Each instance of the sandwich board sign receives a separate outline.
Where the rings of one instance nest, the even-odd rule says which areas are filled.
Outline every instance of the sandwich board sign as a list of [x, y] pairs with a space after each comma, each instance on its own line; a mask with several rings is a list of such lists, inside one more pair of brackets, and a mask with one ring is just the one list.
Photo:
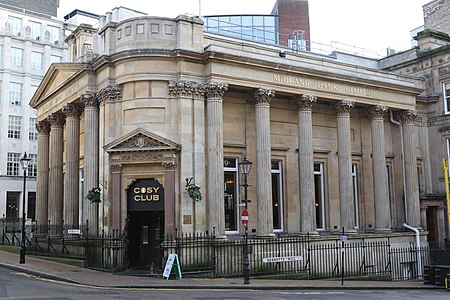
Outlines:
[[174, 253], [170, 253], [168, 258], [163, 272], [163, 278], [167, 278], [165, 279], [168, 280], [172, 271], [172, 268], [175, 267], [175, 274], [177, 278], [181, 280], [182, 278], [182, 276], [179, 262], [178, 255]]

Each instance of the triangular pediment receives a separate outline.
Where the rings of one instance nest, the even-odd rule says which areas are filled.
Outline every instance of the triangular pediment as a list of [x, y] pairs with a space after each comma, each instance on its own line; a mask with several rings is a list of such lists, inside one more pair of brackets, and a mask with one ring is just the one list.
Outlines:
[[86, 70], [89, 66], [85, 64], [75, 63], [57, 63], [51, 65], [37, 89], [32, 98], [29, 104], [32, 108], [37, 108], [53, 97], [63, 94], [68, 96], [69, 94], [66, 90], [77, 90], [70, 86], [74, 83], [74, 78], [78, 76]]
[[182, 148], [179, 144], [147, 131], [141, 128], [138, 128], [120, 138], [110, 143], [104, 147], [108, 153], [129, 152], [157, 151], [172, 151], [177, 152]]

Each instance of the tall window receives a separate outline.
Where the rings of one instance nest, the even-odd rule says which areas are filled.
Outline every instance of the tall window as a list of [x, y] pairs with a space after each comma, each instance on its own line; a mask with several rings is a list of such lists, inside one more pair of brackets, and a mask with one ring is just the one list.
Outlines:
[[43, 68], [43, 53], [37, 52], [32, 51], [31, 54], [31, 65], [32, 69], [37, 70], [42, 70]]
[[27, 174], [30, 177], [37, 177], [37, 154], [29, 154], [29, 158], [31, 159], [28, 167]]
[[9, 89], [9, 101], [11, 105], [18, 105], [18, 106], [22, 105], [22, 84], [13, 82], [10, 82]]
[[20, 18], [15, 17], [11, 16], [8, 16], [8, 21], [10, 29], [10, 33], [15, 36], [19, 36], [21, 35], [22, 27], [22, 19]]
[[7, 192], [6, 212], [6, 218], [9, 219], [17, 219], [19, 215], [19, 206], [20, 192]]
[[388, 193], [388, 199], [390, 211], [389, 212], [389, 226], [392, 227], [392, 213], [393, 209], [392, 192], [392, 164], [387, 164], [386, 167], [386, 174]]
[[358, 181], [357, 166], [356, 164], [352, 164], [352, 173], [353, 191], [354, 207], [355, 225], [355, 229], [359, 229], [360, 228], [359, 217], [359, 206], [358, 187]]
[[47, 26], [47, 27], [49, 34], [50, 38], [49, 41], [54, 44], [58, 44], [59, 42], [59, 28], [54, 26]]
[[325, 196], [324, 189], [324, 172], [323, 163], [319, 162], [314, 162], [314, 177], [315, 199], [316, 225], [317, 230], [325, 230], [326, 226], [325, 219], [325, 203], [324, 194]]
[[273, 227], [274, 231], [283, 231], [283, 204], [282, 181], [282, 161], [278, 160], [273, 160], [271, 163], [272, 187], [272, 198], [273, 220]]
[[26, 218], [29, 219], [35, 220], [36, 210], [36, 192], [28, 192], [28, 198], [27, 211]]
[[7, 153], [7, 175], [10, 176], [19, 176], [20, 158], [20, 153]]
[[22, 118], [19, 116], [9, 116], [8, 131], [8, 138], [19, 139], [21, 138], [21, 124]]
[[12, 47], [10, 49], [10, 64], [13, 66], [22, 67], [23, 65], [23, 49]]
[[225, 230], [237, 232], [238, 230], [238, 216], [239, 212], [238, 207], [238, 191], [239, 185], [237, 181], [238, 168], [237, 159], [235, 158], [224, 158], [224, 194], [225, 216]]
[[448, 82], [443, 84], [443, 88], [444, 104], [444, 108], [445, 114], [449, 114], [450, 112], [450, 82]]
[[38, 140], [37, 139], [37, 135], [36, 122], [36, 118], [30, 118], [29, 127], [29, 140], [34, 141]]
[[41, 27], [42, 29], [41, 23], [30, 21], [31, 33], [31, 38], [36, 40], [40, 40], [41, 38]]

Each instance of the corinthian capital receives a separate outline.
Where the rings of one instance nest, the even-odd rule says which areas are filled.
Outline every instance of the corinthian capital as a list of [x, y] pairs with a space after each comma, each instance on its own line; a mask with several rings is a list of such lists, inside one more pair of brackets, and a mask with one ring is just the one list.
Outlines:
[[312, 107], [315, 102], [316, 104], [317, 98], [316, 96], [308, 95], [297, 95], [293, 97], [293, 99], [296, 103], [297, 109], [300, 110], [312, 110]]
[[82, 93], [80, 97], [80, 100], [84, 103], [85, 107], [89, 107], [93, 108], [98, 107], [99, 103], [98, 102], [97, 95], [95, 92], [89, 91], [85, 91], [87, 92]]
[[120, 87], [116, 84], [108, 84], [107, 86], [103, 88], [98, 92], [99, 98], [101, 102], [110, 102], [117, 101], [121, 100], [122, 95], [122, 91]]
[[44, 120], [42, 121], [38, 121], [36, 124], [36, 129], [39, 134], [49, 134], [50, 130], [50, 123], [48, 121]]
[[376, 105], [377, 106], [372, 106], [367, 109], [367, 114], [370, 120], [378, 119], [383, 119], [388, 110], [388, 107], [384, 106]]
[[194, 97], [203, 98], [205, 94], [205, 87], [203, 83], [198, 83], [194, 81], [170, 81], [168, 85], [168, 89], [169, 95], [177, 97]]
[[340, 101], [339, 101], [334, 104], [334, 108], [336, 112], [336, 114], [341, 115], [345, 114], [349, 114], [352, 108], [354, 108], [354, 102], [349, 100], [342, 100]]
[[62, 108], [62, 112], [66, 115], [66, 117], [78, 118], [81, 116], [82, 112], [82, 108], [78, 105], [71, 103], [66, 105]]
[[63, 126], [64, 122], [65, 122], [65, 118], [63, 114], [59, 113], [53, 113], [48, 116], [48, 121], [52, 127], [55, 126], [55, 127], [59, 127]]
[[253, 92], [253, 102], [257, 104], [263, 103], [264, 104], [269, 104], [272, 97], [273, 98], [275, 95], [275, 91], [273, 90], [267, 89], [263, 89], [259, 88]]
[[410, 123], [414, 123], [416, 121], [417, 117], [417, 111], [415, 110], [405, 110], [400, 113], [400, 119], [402, 123], [406, 124]]
[[228, 84], [224, 83], [210, 82], [205, 87], [205, 92], [208, 99], [211, 98], [222, 98], [225, 93], [228, 89]]

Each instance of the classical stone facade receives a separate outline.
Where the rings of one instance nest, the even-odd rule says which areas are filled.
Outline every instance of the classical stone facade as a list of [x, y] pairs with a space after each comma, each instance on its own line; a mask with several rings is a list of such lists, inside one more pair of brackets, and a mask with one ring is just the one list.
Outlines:
[[[353, 65], [309, 53], [291, 53], [288, 58], [280, 57], [277, 49], [259, 44], [203, 33], [201, 19], [182, 15], [175, 19], [148, 17], [131, 18], [118, 22], [102, 19], [97, 37], [103, 41], [96, 50], [98, 57], [87, 63], [53, 64], [30, 103], [37, 109], [40, 124], [39, 145], [50, 150], [40, 152], [38, 169], [50, 171], [38, 173], [38, 182], [49, 180], [48, 192], [38, 183], [40, 218], [48, 217], [53, 224], [69, 218], [74, 226], [90, 226], [90, 232], [126, 231], [132, 243], [141, 242], [141, 263], [145, 261], [146, 234], [161, 223], [164, 233], [182, 232], [187, 233], [210, 231], [223, 238], [243, 233], [240, 218], [242, 192], [239, 165], [245, 155], [254, 164], [249, 177], [249, 234], [266, 239], [278, 232], [308, 234], [322, 239], [342, 231], [374, 238], [388, 235], [403, 241], [413, 240], [412, 236], [403, 230], [402, 223], [421, 228], [416, 162], [416, 97], [421, 93], [423, 82], [411, 77]], [[95, 187], [101, 188], [101, 203], [91, 203], [85, 199], [86, 192]], [[193, 200], [185, 189], [188, 182], [200, 187], [202, 200]], [[405, 181], [408, 198], [405, 204], [401, 187]], [[402, 144], [404, 144], [406, 170], [402, 171]], [[76, 165], [82, 172], [84, 178], [77, 178]], [[71, 35], [67, 40], [70, 45], [78, 41]], [[394, 113], [392, 122], [387, 111]], [[83, 199], [78, 207], [75, 199]]]

